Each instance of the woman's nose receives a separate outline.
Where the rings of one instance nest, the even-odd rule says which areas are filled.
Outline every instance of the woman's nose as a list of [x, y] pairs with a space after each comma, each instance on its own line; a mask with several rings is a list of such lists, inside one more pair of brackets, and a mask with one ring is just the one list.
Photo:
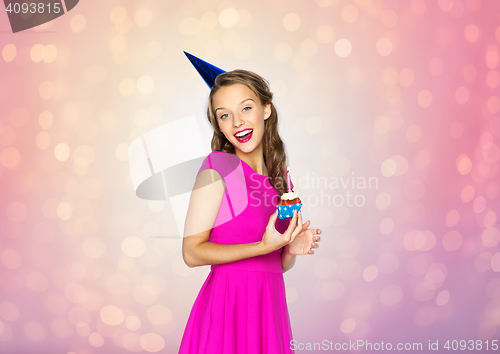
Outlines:
[[238, 114], [234, 115], [233, 123], [235, 128], [237, 128], [244, 124], [244, 122]]

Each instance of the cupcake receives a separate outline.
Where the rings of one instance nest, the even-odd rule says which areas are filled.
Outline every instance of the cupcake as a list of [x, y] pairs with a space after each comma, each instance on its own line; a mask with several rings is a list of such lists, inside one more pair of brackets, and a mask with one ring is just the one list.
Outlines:
[[297, 212], [301, 209], [302, 203], [300, 199], [297, 194], [291, 190], [291, 181], [288, 168], [287, 169], [287, 176], [288, 192], [281, 195], [280, 201], [279, 201], [277, 206], [278, 210], [278, 215], [279, 219], [284, 219], [289, 218], [293, 216], [293, 211], [296, 210]]

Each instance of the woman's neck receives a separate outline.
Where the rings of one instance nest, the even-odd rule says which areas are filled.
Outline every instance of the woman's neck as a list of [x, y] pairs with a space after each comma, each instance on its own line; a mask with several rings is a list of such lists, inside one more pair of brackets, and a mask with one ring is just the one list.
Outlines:
[[267, 169], [264, 161], [262, 144], [257, 148], [250, 153], [246, 153], [239, 151], [241, 150], [235, 149], [235, 155], [249, 165], [256, 173], [266, 176], [268, 176]]

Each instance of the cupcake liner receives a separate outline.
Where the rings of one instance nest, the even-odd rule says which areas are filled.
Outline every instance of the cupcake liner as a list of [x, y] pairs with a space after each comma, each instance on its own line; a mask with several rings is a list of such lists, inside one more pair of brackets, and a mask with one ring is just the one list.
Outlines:
[[302, 205], [302, 203], [296, 203], [294, 204], [282, 206], [278, 206], [278, 216], [280, 220], [284, 219], [289, 218], [293, 216], [293, 210], [296, 210], [297, 212], [301, 209]]

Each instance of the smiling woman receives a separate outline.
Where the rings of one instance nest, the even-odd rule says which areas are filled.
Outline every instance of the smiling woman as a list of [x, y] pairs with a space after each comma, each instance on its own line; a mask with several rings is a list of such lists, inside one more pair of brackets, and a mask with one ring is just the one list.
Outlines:
[[[240, 84], [233, 84], [233, 85], [221, 87], [212, 99], [212, 104], [215, 108], [216, 119], [220, 130], [232, 145], [236, 147], [235, 154], [241, 159], [255, 160], [257, 156], [263, 155], [262, 146], [260, 143], [264, 134], [264, 123], [269, 117], [271, 113], [270, 103], [263, 105], [253, 92], [246, 85]], [[261, 174], [265, 174], [267, 171], [256, 171]], [[256, 166], [257, 170], [260, 170], [260, 166]], [[265, 168], [265, 164], [261, 167]]]
[[292, 335], [286, 299], [283, 273], [293, 267], [296, 255], [314, 253], [312, 249], [318, 247], [320, 229], [308, 229], [309, 221], [303, 224], [301, 214], [296, 212], [291, 219], [278, 220], [277, 205], [278, 196], [289, 188], [283, 178], [286, 171], [286, 156], [284, 146], [277, 129], [278, 117], [267, 82], [255, 73], [243, 70], [236, 70], [217, 75], [209, 97], [208, 118], [214, 129], [211, 152], [204, 161], [198, 173], [191, 197], [186, 218], [183, 246], [183, 259], [189, 267], [211, 265], [211, 270], [196, 299], [189, 317], [180, 347], [179, 354], [210, 353], [234, 354], [251, 353], [294, 353], [290, 346]]
[[[267, 81], [255, 73], [244, 70], [236, 70], [217, 76], [209, 97], [209, 102], [207, 114], [209, 121], [214, 129], [214, 134], [212, 140], [212, 150], [228, 152], [234, 154], [247, 163], [258, 173], [268, 176], [272, 185], [282, 193], [286, 192], [287, 186], [276, 181], [285, 179], [286, 167], [286, 159], [285, 146], [278, 132], [278, 117], [277, 112], [272, 101], [273, 95], [269, 88]], [[238, 135], [250, 129], [253, 131], [244, 139], [239, 139]]]

